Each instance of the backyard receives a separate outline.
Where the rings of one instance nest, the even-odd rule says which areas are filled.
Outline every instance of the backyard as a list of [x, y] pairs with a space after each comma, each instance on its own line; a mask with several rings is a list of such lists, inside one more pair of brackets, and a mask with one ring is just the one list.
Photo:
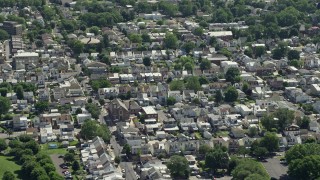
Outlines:
[[[39, 145], [41, 146], [41, 151], [47, 153], [48, 155], [55, 154], [63, 155], [67, 153], [67, 148], [65, 148], [61, 147], [61, 143], [59, 142], [52, 142], [48, 143]], [[75, 146], [79, 143], [77, 142], [79, 141], [75, 140], [69, 143], [70, 146]], [[57, 148], [51, 148], [50, 149], [49, 144], [56, 144], [57, 146]]]

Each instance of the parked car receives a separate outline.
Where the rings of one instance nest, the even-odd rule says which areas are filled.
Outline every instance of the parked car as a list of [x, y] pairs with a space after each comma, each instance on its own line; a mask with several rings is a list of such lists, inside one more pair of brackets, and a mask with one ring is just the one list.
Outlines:
[[68, 169], [68, 166], [66, 164], [62, 164], [59, 166], [63, 169]]

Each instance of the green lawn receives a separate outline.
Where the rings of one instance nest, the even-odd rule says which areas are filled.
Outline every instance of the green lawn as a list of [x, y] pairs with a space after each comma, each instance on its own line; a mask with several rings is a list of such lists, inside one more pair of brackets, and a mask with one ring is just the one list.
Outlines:
[[2, 180], [2, 177], [5, 171], [9, 171], [13, 172], [17, 177], [20, 170], [21, 170], [21, 166], [15, 163], [12, 159], [14, 157], [8, 157], [0, 155], [0, 177]]
[[[48, 147], [48, 143], [46, 144], [42, 144], [41, 147], [41, 151], [44, 152], [49, 155], [52, 154], [61, 154], [63, 155], [67, 153], [67, 152], [66, 148], [65, 148], [49, 149]], [[60, 145], [59, 143], [49, 143], [52, 144], [58, 144], [58, 148]]]
[[215, 133], [217, 135], [215, 136], [228, 137], [229, 135], [229, 131], [219, 131]]

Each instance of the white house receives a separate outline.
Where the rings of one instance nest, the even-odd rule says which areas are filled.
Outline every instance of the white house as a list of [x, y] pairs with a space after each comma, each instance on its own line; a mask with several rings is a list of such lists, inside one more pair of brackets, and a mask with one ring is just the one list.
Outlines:
[[52, 126], [49, 124], [44, 127], [41, 127], [40, 130], [40, 142], [43, 143], [49, 142], [51, 141], [55, 141], [57, 138], [58, 137], [54, 134], [53, 133]]
[[80, 124], [84, 123], [84, 121], [89, 119], [89, 121], [92, 117], [90, 113], [86, 114], [78, 114], [76, 117], [78, 121], [78, 124]]

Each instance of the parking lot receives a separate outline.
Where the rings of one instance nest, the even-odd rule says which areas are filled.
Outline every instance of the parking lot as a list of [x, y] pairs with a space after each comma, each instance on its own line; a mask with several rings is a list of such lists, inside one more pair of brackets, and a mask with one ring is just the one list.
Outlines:
[[283, 180], [287, 179], [287, 173], [288, 167], [280, 163], [280, 158], [278, 157], [274, 157], [276, 158], [271, 158], [267, 159], [267, 162], [262, 162], [263, 165], [267, 172], [268, 172], [269, 176], [274, 178]]
[[59, 158], [60, 155], [56, 154], [54, 154], [50, 155], [50, 156], [53, 162], [57, 172], [61, 175], [63, 176], [65, 175], [61, 172], [64, 170], [60, 167], [60, 164], [64, 163], [63, 158]]

